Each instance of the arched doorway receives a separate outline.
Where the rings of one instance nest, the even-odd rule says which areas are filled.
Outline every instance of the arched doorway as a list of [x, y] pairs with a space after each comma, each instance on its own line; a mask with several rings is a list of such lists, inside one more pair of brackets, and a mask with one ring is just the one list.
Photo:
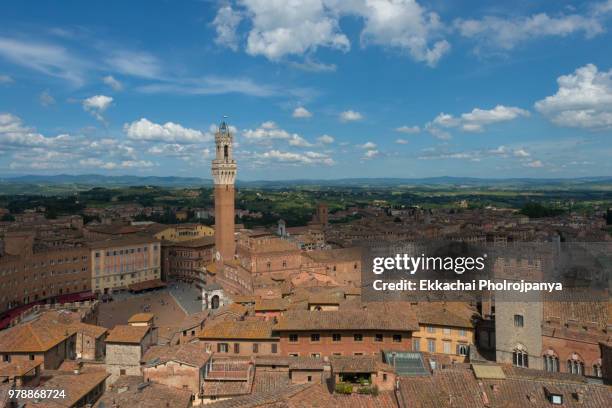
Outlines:
[[211, 309], [217, 309], [219, 308], [220, 300], [218, 295], [214, 295], [211, 299]]

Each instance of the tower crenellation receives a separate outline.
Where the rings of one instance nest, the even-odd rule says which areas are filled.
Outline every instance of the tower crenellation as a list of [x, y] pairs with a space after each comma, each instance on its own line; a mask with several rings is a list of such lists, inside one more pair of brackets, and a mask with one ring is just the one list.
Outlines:
[[215, 185], [234, 185], [237, 169], [236, 161], [233, 158], [233, 136], [228, 125], [223, 121], [215, 135], [216, 153], [212, 163], [212, 173]]

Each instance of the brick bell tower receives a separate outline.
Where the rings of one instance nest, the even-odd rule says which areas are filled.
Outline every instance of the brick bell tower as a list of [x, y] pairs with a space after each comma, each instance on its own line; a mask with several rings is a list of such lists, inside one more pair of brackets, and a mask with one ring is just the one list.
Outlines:
[[234, 187], [237, 168], [236, 162], [233, 158], [233, 137], [229, 130], [229, 126], [223, 121], [215, 135], [216, 153], [215, 159], [212, 162], [212, 174], [214, 182], [215, 206], [215, 260], [218, 262], [228, 261], [234, 259], [235, 249], [234, 233], [235, 199], [235, 187]]

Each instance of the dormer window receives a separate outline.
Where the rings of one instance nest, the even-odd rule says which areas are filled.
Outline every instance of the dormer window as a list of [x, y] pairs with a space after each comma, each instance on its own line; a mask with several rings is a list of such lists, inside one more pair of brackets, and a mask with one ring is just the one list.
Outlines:
[[554, 394], [550, 396], [550, 402], [554, 405], [562, 405], [563, 403], [563, 397], [562, 395], [558, 395]]
[[563, 395], [560, 390], [555, 387], [550, 387], [546, 386], [548, 387], [544, 387], [544, 390], [547, 398], [551, 404], [556, 405], [562, 405], [563, 403]]

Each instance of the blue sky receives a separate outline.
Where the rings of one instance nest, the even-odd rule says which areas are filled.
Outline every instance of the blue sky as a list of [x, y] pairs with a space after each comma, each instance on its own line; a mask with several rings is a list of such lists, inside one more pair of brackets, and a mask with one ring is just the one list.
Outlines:
[[586, 2], [552, 1], [477, 2], [473, 1], [351, 0], [91, 1], [4, 1], [0, 18], [0, 175], [81, 173], [194, 176], [209, 177], [214, 128], [225, 114], [234, 128], [240, 179], [467, 176], [480, 177], [574, 177], [612, 174], [612, 0]]

